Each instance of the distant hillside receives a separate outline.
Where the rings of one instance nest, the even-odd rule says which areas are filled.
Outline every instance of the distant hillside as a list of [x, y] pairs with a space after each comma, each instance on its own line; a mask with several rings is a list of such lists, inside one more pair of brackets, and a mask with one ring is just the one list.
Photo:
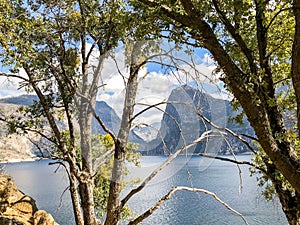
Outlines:
[[[5, 124], [5, 123], [0, 121], [0, 161], [21, 161], [30, 159], [35, 156], [33, 149], [34, 149], [32, 144], [27, 137], [18, 135], [16, 134], [7, 135], [7, 128]], [[0, 112], [1, 114], [10, 115], [16, 112], [18, 105], [5, 103], [0, 103]], [[30, 137], [33, 138], [35, 137]]]
[[[40, 155], [40, 153], [31, 143], [26, 137], [20, 136], [14, 134], [8, 137], [6, 136], [5, 125], [2, 123], [0, 123], [0, 130], [3, 130], [0, 133], [0, 161], [6, 161], [9, 159], [15, 159], [19, 158], [22, 159], [34, 156]], [[96, 103], [95, 110], [106, 126], [116, 134], [117, 134], [120, 127], [121, 120], [113, 109], [106, 103], [102, 101], [97, 101]], [[0, 99], [0, 103], [1, 109], [6, 109], [2, 111], [7, 115], [16, 111], [17, 108], [22, 105], [25, 106], [33, 105], [34, 101], [38, 101], [37, 96], [33, 95], [20, 95], [22, 96], [4, 98]], [[141, 145], [145, 144], [144, 140], [138, 136], [135, 132], [131, 131], [129, 137], [129, 141], [137, 143]], [[105, 134], [103, 129], [96, 120], [94, 117], [93, 120], [92, 133], [98, 133]]]
[[33, 104], [35, 99], [37, 102], [38, 98], [38, 97], [34, 95], [21, 95], [19, 96], [3, 98], [0, 99], [0, 103], [6, 103], [10, 104], [19, 105], [28, 106]]

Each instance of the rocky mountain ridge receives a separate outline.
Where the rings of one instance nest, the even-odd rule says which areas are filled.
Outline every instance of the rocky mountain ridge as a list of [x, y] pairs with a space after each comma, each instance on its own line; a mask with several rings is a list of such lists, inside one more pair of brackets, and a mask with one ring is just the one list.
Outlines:
[[[247, 121], [242, 125], [232, 122], [228, 122], [228, 118], [235, 116], [229, 101], [214, 98], [189, 86], [184, 86], [174, 89], [168, 99], [168, 103], [160, 125], [156, 136], [150, 140], [151, 133], [150, 128], [147, 127], [137, 130], [139, 128], [132, 130], [128, 140], [139, 144], [139, 151], [144, 155], [167, 155], [173, 153], [185, 144], [193, 141], [199, 137], [206, 131], [213, 128], [198, 115], [202, 115], [220, 127], [226, 127], [232, 130], [236, 133], [246, 133], [247, 135], [254, 136], [254, 132]], [[22, 160], [38, 156], [39, 152], [34, 149], [28, 138], [15, 135], [6, 136], [2, 124], [0, 131], [0, 137], [1, 141], [0, 148], [0, 158], [2, 161], [16, 159]], [[113, 109], [106, 103], [102, 101], [97, 101], [95, 108], [96, 112], [104, 122], [108, 128], [117, 134], [119, 129], [121, 120]], [[189, 149], [189, 154], [196, 154], [211, 150], [219, 154], [224, 154], [228, 153], [228, 147], [223, 140], [211, 138], [198, 144], [193, 148]], [[19, 105], [30, 106], [33, 102], [38, 100], [36, 96], [32, 95], [22, 95], [22, 96], [0, 99], [0, 107], [6, 111], [15, 111]], [[229, 143], [236, 154], [248, 151], [246, 147], [238, 141], [230, 138]], [[105, 132], [94, 118], [92, 132], [104, 134]]]

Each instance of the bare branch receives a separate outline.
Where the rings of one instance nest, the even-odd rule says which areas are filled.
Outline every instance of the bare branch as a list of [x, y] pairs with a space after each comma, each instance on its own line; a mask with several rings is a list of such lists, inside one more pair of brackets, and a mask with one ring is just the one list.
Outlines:
[[249, 225], [249, 224], [243, 215], [239, 212], [234, 209], [225, 202], [218, 197], [215, 193], [208, 191], [204, 189], [193, 188], [182, 186], [178, 186], [173, 188], [164, 196], [152, 207], [141, 215], [132, 221], [129, 222], [128, 225], [134, 225], [138, 224], [145, 219], [154, 213], [155, 209], [156, 210], [163, 204], [168, 200], [170, 199], [173, 194], [177, 191], [186, 191], [199, 193], [203, 193], [212, 197], [218, 202], [222, 205], [224, 206], [230, 211], [242, 218], [243, 222], [247, 225]]
[[[196, 110], [196, 114], [209, 124], [215, 128], [215, 129], [220, 130], [226, 131], [228, 133], [239, 140], [241, 142], [246, 145], [249, 149], [249, 150], [255, 154], [257, 154], [257, 151], [244, 139], [239, 135], [235, 133], [231, 130], [227, 128], [223, 128], [218, 126], [212, 122], [200, 113], [199, 110]], [[249, 138], [251, 137], [249, 136], [243, 135], [245, 136]], [[252, 138], [253, 140], [253, 137]]]
[[0, 77], [1, 76], [9, 78], [12, 77], [13, 78], [17, 78], [27, 82], [29, 82], [29, 80], [24, 77], [21, 76], [16, 74], [6, 73], [0, 73]]
[[263, 172], [263, 173], [267, 173], [267, 171], [261, 167], [260, 167], [257, 165], [248, 161], [239, 161], [223, 157], [207, 155], [203, 153], [199, 153], [199, 157], [200, 156], [207, 158], [215, 159], [223, 161], [230, 162], [235, 164], [244, 165], [248, 165]]
[[[242, 191], [243, 185], [242, 178], [242, 174], [241, 176], [242, 172], [241, 169], [239, 165], [240, 164], [236, 164], [239, 172], [239, 178], [240, 182], [239, 189], [239, 193], [243, 192]], [[225, 137], [224, 139], [228, 147], [230, 152], [234, 159], [235, 160], [237, 160], [236, 156], [229, 142]]]
[[142, 110], [133, 116], [130, 120], [130, 122], [131, 122], [139, 116], [149, 110], [153, 108], [155, 108], [159, 110], [161, 110], [157, 107], [160, 105], [167, 104], [169, 103], [164, 101], [162, 102], [161, 102], [151, 105], [146, 104], [142, 103], [136, 103], [136, 105], [143, 105], [148, 106], [148, 107]]
[[125, 196], [121, 202], [121, 207], [123, 207], [131, 197], [141, 191], [157, 174], [163, 169], [167, 166], [180, 154], [184, 151], [202, 141], [207, 138], [211, 131], [206, 131], [196, 140], [189, 144], [185, 145], [179, 149], [172, 155], [162, 164], [151, 173], [137, 188], [131, 190], [131, 192], [126, 196]]
[[247, 134], [242, 134], [240, 135], [250, 139], [254, 141], [257, 141], [258, 143], [258, 139], [255, 137], [251, 136]]
[[[143, 103], [136, 103], [136, 105], [141, 105], [148, 106], [147, 108], [136, 114], [136, 115], [132, 117], [135, 118], [148, 110], [152, 108], [154, 108], [162, 112], [169, 117], [175, 122], [176, 126], [179, 130], [180, 135], [183, 141], [184, 145], [186, 145], [186, 141], [183, 133], [179, 122], [176, 119], [176, 118], [169, 113], [164, 110], [161, 109], [157, 106], [164, 104], [185, 104], [187, 103], [175, 102], [166, 102], [164, 101], [159, 103], [151, 105]], [[166, 146], [163, 140], [164, 147], [166, 147]], [[164, 149], [168, 150], [167, 148]], [[130, 121], [131, 123], [131, 120]]]
[[95, 40], [90, 48], [90, 50], [88, 52], [85, 60], [88, 61], [94, 49], [98, 43], [99, 41], [99, 39], [98, 39], [96, 40]]

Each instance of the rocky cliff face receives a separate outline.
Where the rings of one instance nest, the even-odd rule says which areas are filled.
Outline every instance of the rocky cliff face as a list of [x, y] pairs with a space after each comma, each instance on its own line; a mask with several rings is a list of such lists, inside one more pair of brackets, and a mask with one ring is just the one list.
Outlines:
[[[153, 140], [148, 142], [142, 154], [147, 155], [166, 155], [174, 153], [174, 152], [197, 139], [206, 131], [213, 129], [209, 124], [199, 117], [198, 113], [202, 115], [211, 121], [216, 125], [220, 127], [226, 127], [239, 134], [244, 133], [250, 136], [255, 136], [253, 131], [246, 119], [244, 125], [242, 125], [228, 121], [228, 117], [234, 117], [234, 113], [229, 101], [225, 101], [221, 99], [216, 99], [189, 86], [185, 86], [174, 89], [168, 99], [168, 103], [165, 111], [157, 137]], [[217, 134], [209, 137], [188, 150], [188, 153], [193, 154], [204, 153], [227, 154], [229, 150], [228, 144], [230, 144], [232, 150], [236, 153], [242, 153], [248, 151], [247, 147], [237, 140], [231, 139], [224, 143], [224, 138]]]
[[0, 174], [0, 225], [58, 225], [54, 220], [52, 216], [43, 210], [38, 210], [35, 201], [30, 197], [26, 195], [19, 190], [17, 188], [12, 180], [8, 175], [4, 174]]
[[[7, 135], [7, 128], [5, 123], [0, 121], [0, 161], [4, 162], [7, 161], [22, 161], [30, 159], [35, 156], [34, 151], [33, 145], [30, 141], [28, 137], [29, 137], [33, 140], [36, 140], [36, 136], [30, 135], [25, 136], [14, 134]], [[19, 105], [4, 103], [0, 103], [0, 113], [5, 115], [8, 116], [16, 112]]]

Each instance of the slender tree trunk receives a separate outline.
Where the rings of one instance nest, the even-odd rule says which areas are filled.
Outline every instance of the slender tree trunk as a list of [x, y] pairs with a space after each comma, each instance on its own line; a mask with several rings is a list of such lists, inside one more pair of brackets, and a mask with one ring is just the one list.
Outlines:
[[78, 181], [79, 181], [79, 187], [81, 200], [81, 204], [84, 220], [84, 225], [96, 225], [96, 218], [94, 206], [94, 198], [93, 194], [94, 188], [92, 156], [91, 146], [91, 142], [92, 114], [89, 109], [91, 107], [88, 99], [83, 97], [81, 101], [80, 116], [79, 120], [80, 130], [80, 145], [81, 149], [82, 171], [81, 176]]
[[114, 162], [112, 176], [110, 184], [110, 190], [107, 208], [107, 217], [105, 223], [105, 225], [116, 225], [120, 219], [122, 211], [121, 205], [120, 202], [120, 195], [122, 188], [122, 174], [124, 170], [125, 156], [125, 150], [122, 145], [121, 143], [117, 144], [116, 143], [116, 147], [114, 157]]
[[96, 220], [94, 204], [94, 199], [93, 195], [94, 187], [93, 180], [87, 178], [85, 182], [79, 184], [80, 194], [82, 200], [81, 201], [81, 205], [83, 213], [84, 221], [84, 225], [95, 225], [97, 224]]
[[117, 143], [115, 143], [114, 165], [113, 168], [111, 181], [110, 186], [110, 191], [108, 200], [107, 211], [107, 217], [104, 225], [116, 225], [120, 219], [122, 211], [122, 207], [120, 199], [120, 194], [122, 190], [122, 176], [124, 169], [125, 158], [126, 152], [126, 147], [131, 126], [131, 119], [133, 116], [134, 107], [138, 84], [138, 73], [140, 65], [138, 65], [138, 61], [140, 56], [139, 51], [140, 53], [141, 43], [136, 42], [134, 45], [133, 49], [131, 53], [131, 58], [130, 75], [127, 83], [126, 90], [121, 126], [118, 134], [118, 138]]
[[82, 216], [81, 209], [80, 205], [78, 192], [77, 188], [76, 179], [73, 173], [71, 171], [69, 176], [70, 186], [70, 190], [72, 202], [74, 214], [76, 225], [84, 225], [83, 219]]

